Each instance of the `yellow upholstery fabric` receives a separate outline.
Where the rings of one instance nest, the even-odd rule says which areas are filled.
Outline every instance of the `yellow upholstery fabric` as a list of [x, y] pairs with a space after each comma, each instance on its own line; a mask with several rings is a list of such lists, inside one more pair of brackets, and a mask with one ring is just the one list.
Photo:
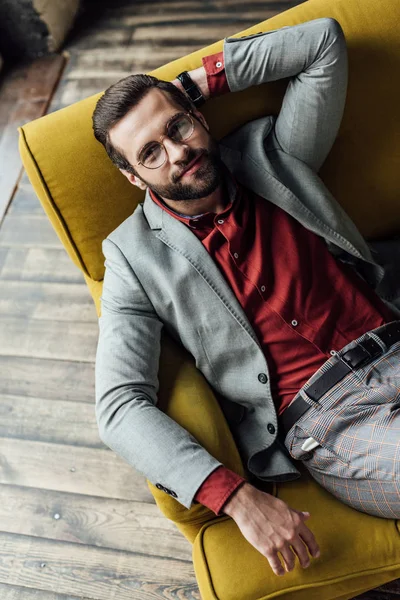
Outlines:
[[[293, 507], [312, 512], [309, 524], [321, 546], [321, 557], [304, 570], [297, 565], [293, 572], [281, 577], [274, 576], [267, 560], [247, 542], [231, 518], [216, 516], [204, 506], [195, 503], [191, 510], [147, 482], [160, 509], [193, 544], [194, 565], [203, 600], [259, 600], [263, 598], [330, 599], [345, 600], [400, 576], [400, 551], [398, 523], [363, 514], [342, 504], [313, 481], [305, 471], [300, 480], [264, 490], [279, 495]], [[396, 76], [400, 54], [398, 39], [399, 4], [390, 0], [310, 0], [234, 35], [238, 36], [295, 24], [319, 17], [334, 17], [341, 23], [347, 39], [349, 54], [349, 84], [345, 111], [337, 139], [319, 175], [368, 239], [383, 237], [400, 231], [400, 206], [398, 192], [400, 116], [397, 101], [400, 83]], [[104, 266], [101, 241], [132, 213], [144, 196], [143, 192], [131, 185], [111, 162], [93, 136], [91, 118], [98, 94], [20, 127], [20, 153], [29, 177], [54, 228], [72, 260], [82, 270], [99, 314]], [[215, 396], [202, 374], [196, 369], [193, 357], [164, 334], [162, 341], [159, 404], [161, 409], [183, 426], [226, 466], [243, 476], [243, 466], [234, 441]], [[267, 114], [278, 114], [287, 83], [281, 80], [212, 99], [201, 108], [215, 138], [219, 139], [243, 123]], [[201, 57], [221, 50], [224, 43], [220, 41], [150, 72], [161, 79], [173, 80], [179, 72], [201, 66]]]
[[[364, 591], [400, 577], [400, 550], [398, 525], [395, 520], [382, 519], [361, 513], [339, 502], [330, 494], [304, 473], [300, 480], [278, 486], [278, 496], [297, 510], [310, 510], [311, 516], [306, 523], [317, 538], [321, 551], [321, 558], [312, 560], [308, 569], [302, 569], [297, 560], [295, 569], [281, 577], [272, 575], [268, 560], [243, 537], [235, 522], [227, 516], [216, 518], [202, 527], [193, 545], [193, 558], [202, 598], [209, 600], [240, 600], [280, 598], [302, 600], [349, 599]], [[223, 560], [219, 557], [223, 548]]]

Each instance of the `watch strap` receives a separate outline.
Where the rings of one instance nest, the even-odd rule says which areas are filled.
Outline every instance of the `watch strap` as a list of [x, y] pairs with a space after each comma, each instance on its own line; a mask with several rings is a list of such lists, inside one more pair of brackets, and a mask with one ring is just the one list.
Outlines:
[[206, 102], [198, 86], [193, 81], [187, 71], [182, 71], [177, 77], [181, 83], [187, 94], [191, 100], [196, 106], [200, 106]]

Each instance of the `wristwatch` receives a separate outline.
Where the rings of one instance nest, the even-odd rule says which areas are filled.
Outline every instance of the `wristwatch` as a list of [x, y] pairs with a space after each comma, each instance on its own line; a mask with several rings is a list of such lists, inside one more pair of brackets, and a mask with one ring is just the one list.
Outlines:
[[187, 71], [182, 71], [177, 77], [181, 83], [185, 90], [185, 91], [191, 100], [196, 106], [200, 106], [205, 103], [205, 99], [200, 90], [198, 86], [193, 81]]

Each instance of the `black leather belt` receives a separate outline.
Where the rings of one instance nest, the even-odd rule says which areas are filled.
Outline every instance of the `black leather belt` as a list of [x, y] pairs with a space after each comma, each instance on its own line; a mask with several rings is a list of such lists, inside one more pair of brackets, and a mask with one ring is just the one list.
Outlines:
[[[360, 342], [352, 349], [342, 354], [339, 350], [336, 355], [340, 360], [334, 364], [325, 372], [311, 385], [305, 391], [306, 395], [314, 401], [317, 402], [327, 391], [347, 374], [353, 370], [369, 362], [377, 356], [383, 353], [381, 346], [371, 337], [362, 342]], [[285, 436], [298, 419], [311, 407], [300, 395], [287, 407], [279, 418], [279, 422], [284, 431]], [[377, 336], [389, 347], [396, 342], [400, 340], [400, 321], [393, 321], [384, 326], [384, 327]]]

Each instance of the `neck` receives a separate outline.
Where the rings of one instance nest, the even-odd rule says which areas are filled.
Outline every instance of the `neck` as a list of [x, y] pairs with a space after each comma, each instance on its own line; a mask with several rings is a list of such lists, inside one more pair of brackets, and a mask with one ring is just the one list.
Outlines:
[[161, 196], [160, 197], [166, 205], [175, 211], [188, 216], [193, 216], [208, 212], [213, 212], [217, 213], [222, 212], [226, 205], [226, 196], [224, 187], [221, 183], [213, 193], [205, 197], [197, 199], [175, 201]]

